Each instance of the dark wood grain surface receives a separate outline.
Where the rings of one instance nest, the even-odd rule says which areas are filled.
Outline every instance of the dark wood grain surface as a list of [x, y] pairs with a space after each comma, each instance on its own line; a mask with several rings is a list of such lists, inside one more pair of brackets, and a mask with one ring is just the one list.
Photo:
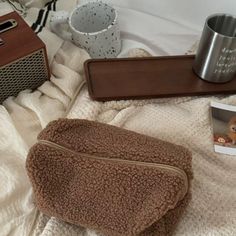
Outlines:
[[209, 95], [212, 94], [225, 94], [236, 93], [236, 79], [224, 84], [209, 83], [201, 79], [193, 72], [192, 67], [194, 56], [169, 56], [165, 57], [136, 58], [114, 59], [91, 59], [85, 62], [84, 66], [85, 68], [87, 82], [90, 96], [94, 99], [101, 101], [127, 99], [137, 99], [163, 97], [184, 96]]

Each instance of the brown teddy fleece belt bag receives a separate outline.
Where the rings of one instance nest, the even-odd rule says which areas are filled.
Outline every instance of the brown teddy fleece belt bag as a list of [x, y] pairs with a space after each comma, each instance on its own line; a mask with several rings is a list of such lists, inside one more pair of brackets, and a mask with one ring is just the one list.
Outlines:
[[33, 188], [36, 203], [39, 209], [48, 216], [53, 216], [65, 221], [93, 229], [107, 236], [134, 236], [169, 235], [172, 231], [189, 198], [189, 181], [191, 177], [191, 156], [188, 150], [180, 146], [116, 127], [92, 121], [73, 119], [61, 119], [51, 122], [38, 136], [38, 142], [31, 149], [28, 155], [26, 166]]

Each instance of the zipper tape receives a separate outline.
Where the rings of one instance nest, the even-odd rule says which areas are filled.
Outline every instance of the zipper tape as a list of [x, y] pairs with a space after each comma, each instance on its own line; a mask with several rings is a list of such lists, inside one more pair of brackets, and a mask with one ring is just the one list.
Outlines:
[[43, 144], [61, 151], [68, 152], [74, 155], [79, 156], [86, 157], [92, 159], [107, 161], [121, 163], [147, 167], [156, 168], [162, 170], [176, 173], [179, 176], [184, 180], [185, 190], [180, 198], [180, 200], [182, 200], [186, 194], [188, 190], [188, 178], [186, 172], [180, 168], [165, 164], [160, 164], [147, 162], [128, 160], [126, 160], [118, 158], [109, 158], [98, 156], [93, 155], [80, 152], [77, 152], [65, 147], [50, 141], [46, 140], [38, 140], [38, 144]]

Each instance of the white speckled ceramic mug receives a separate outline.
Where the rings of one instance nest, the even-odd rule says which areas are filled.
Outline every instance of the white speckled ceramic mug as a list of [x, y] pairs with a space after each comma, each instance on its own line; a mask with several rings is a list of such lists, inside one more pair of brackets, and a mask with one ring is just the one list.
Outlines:
[[[78, 46], [83, 48], [89, 53], [92, 58], [109, 58], [116, 57], [120, 53], [121, 49], [120, 31], [118, 26], [117, 17], [117, 13], [115, 9], [107, 4], [100, 1], [95, 2], [90, 2], [86, 4], [77, 6], [74, 10], [70, 13], [63, 11], [57, 12], [52, 16], [50, 24], [52, 31], [59, 35], [61, 37], [66, 40], [71, 40]], [[68, 24], [70, 32], [66, 31], [62, 26], [62, 24]]]

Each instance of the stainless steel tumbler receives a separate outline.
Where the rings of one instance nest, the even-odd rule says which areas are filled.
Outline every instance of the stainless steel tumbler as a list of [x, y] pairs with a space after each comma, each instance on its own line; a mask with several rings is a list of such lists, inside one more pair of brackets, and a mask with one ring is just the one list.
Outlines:
[[223, 14], [216, 14], [208, 17], [204, 27], [193, 67], [194, 72], [202, 79], [210, 82], [219, 83], [223, 83], [232, 80], [236, 74], [236, 17], [231, 15]]

